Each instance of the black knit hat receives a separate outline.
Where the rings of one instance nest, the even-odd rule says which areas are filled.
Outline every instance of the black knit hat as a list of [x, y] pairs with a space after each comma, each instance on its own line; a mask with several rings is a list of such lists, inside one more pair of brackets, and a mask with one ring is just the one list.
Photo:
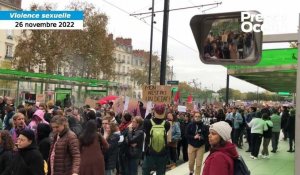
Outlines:
[[28, 138], [28, 140], [35, 141], [35, 136], [34, 132], [30, 129], [25, 129], [21, 131], [20, 134], [21, 135], [22, 135]]

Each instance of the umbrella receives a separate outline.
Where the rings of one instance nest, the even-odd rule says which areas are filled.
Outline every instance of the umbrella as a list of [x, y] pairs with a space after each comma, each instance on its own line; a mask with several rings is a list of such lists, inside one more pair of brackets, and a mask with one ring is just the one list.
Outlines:
[[100, 99], [99, 99], [98, 103], [101, 104], [107, 104], [109, 100], [110, 101], [115, 100], [120, 97], [112, 95], [111, 95], [104, 97]]
[[107, 101], [103, 100], [99, 100], [98, 103], [99, 104], [104, 105], [102, 104], [107, 104]]

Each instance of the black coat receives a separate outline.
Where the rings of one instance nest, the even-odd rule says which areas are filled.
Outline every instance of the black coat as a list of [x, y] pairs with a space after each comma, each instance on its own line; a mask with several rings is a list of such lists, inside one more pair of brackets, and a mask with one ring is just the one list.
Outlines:
[[105, 163], [105, 170], [110, 170], [116, 168], [117, 159], [119, 150], [118, 143], [120, 136], [120, 135], [114, 133], [107, 139], [108, 145], [109, 143], [109, 147], [108, 149], [105, 153], [104, 157]]
[[[144, 139], [144, 132], [141, 127], [140, 127], [135, 130], [129, 131], [127, 137], [127, 151], [126, 151], [129, 158], [141, 158], [142, 154], [143, 145]], [[134, 147], [132, 147], [131, 144], [138, 144]]]
[[39, 149], [40, 152], [42, 156], [45, 161], [48, 161], [51, 144], [51, 141], [49, 137], [46, 138], [42, 139], [39, 143], [38, 145]]
[[8, 150], [5, 150], [0, 148], [0, 175], [1, 175], [3, 174], [1, 173], [6, 174], [6, 170], [7, 171], [9, 166], [10, 166], [13, 156], [13, 152]]
[[290, 116], [287, 121], [287, 130], [289, 137], [289, 138], [294, 139], [295, 137], [295, 116]]
[[186, 142], [187, 140], [186, 132], [185, 132], [187, 128], [187, 127], [190, 122], [183, 121], [179, 123], [181, 124], [180, 125], [181, 135], [182, 141]]
[[51, 143], [50, 137], [49, 137], [51, 130], [50, 126], [49, 125], [44, 123], [39, 123], [37, 127], [37, 138], [38, 146], [39, 150], [42, 155], [44, 160], [48, 161], [49, 154]]
[[[194, 147], [199, 148], [203, 145], [207, 144], [208, 138], [208, 126], [205, 126], [202, 122], [200, 123], [192, 122], [187, 126], [186, 133], [188, 144], [192, 145]], [[200, 134], [201, 138], [200, 140], [198, 139], [194, 139], [194, 138], [197, 133]]]
[[4, 175], [44, 175], [44, 161], [41, 154], [40, 153], [37, 148], [36, 144], [33, 142], [32, 144], [25, 148], [19, 150], [14, 157], [12, 161], [12, 163], [9, 169], [9, 173]]

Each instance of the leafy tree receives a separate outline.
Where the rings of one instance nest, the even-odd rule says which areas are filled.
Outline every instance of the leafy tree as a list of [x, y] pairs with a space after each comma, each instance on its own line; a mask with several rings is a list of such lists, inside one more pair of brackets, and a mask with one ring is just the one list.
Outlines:
[[[103, 73], [105, 79], [109, 79], [115, 75], [114, 69], [115, 60], [112, 56], [114, 47], [112, 39], [108, 37], [106, 28], [108, 19], [106, 15], [98, 11], [92, 4], [77, 2], [72, 2], [69, 7], [70, 10], [84, 10], [84, 30], [25, 30], [19, 40], [19, 44], [17, 45], [15, 53], [17, 69], [28, 71], [33, 71], [34, 66], [43, 65], [44, 63], [46, 73], [53, 74], [57, 73], [58, 68], [63, 67], [68, 74], [68, 76], [79, 76], [89, 78], [99, 78], [100, 73]], [[50, 10], [54, 9], [52, 5], [37, 6], [39, 5], [33, 5], [30, 10]]]
[[[132, 80], [137, 82], [138, 85], [148, 84], [148, 80], [149, 64], [149, 52], [144, 52], [143, 56], [144, 60], [143, 69], [135, 69], [131, 70], [130, 75]], [[159, 58], [156, 54], [153, 54], [152, 57], [152, 61], [151, 80], [152, 84], [156, 84], [156, 82], [160, 82], [160, 66], [161, 64]]]
[[[64, 36], [62, 32], [57, 30], [22, 30], [22, 35], [19, 39], [18, 44], [16, 47], [15, 54], [16, 61], [17, 69], [27, 71], [34, 72], [34, 67], [45, 63], [46, 69], [46, 73], [53, 74], [57, 68], [57, 67], [62, 60], [61, 59], [63, 55], [64, 41]], [[42, 6], [32, 5], [31, 10], [35, 11], [36, 10], [52, 10], [53, 6], [49, 5]]]

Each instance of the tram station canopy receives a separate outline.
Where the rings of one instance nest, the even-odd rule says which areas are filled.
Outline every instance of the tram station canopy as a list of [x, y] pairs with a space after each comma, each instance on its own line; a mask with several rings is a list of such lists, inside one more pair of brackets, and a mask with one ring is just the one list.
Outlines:
[[272, 92], [284, 92], [295, 93], [296, 91], [297, 64], [298, 50], [297, 48], [287, 48], [285, 49], [275, 49], [263, 50], [262, 55], [261, 61], [257, 65], [253, 66], [232, 66], [234, 65], [227, 66], [227, 70], [228, 74], [237, 78], [258, 86]]
[[47, 83], [56, 84], [75, 85], [82, 86], [99, 87], [103, 86], [106, 87], [110, 85], [110, 82], [106, 80], [89, 79], [85, 78], [77, 77], [68, 77], [60, 75], [53, 75], [41, 73], [36, 73], [19, 71], [15, 70], [7, 69], [0, 69], [0, 79], [9, 80], [21, 81], [34, 82]]

